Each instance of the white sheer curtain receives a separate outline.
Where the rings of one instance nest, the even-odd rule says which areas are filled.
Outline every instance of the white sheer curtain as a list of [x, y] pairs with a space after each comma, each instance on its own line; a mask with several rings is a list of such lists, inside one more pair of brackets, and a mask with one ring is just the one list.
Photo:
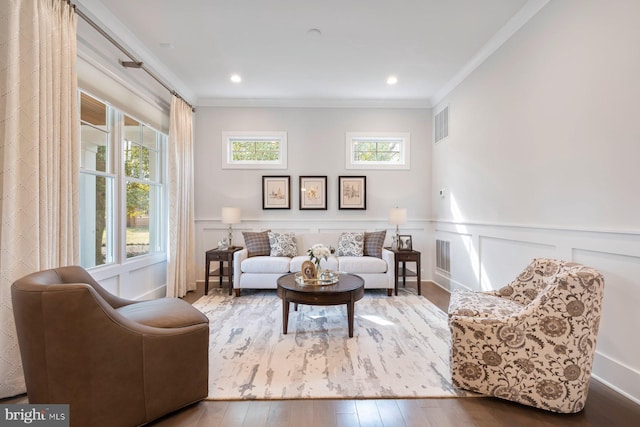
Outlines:
[[196, 290], [195, 278], [194, 258], [195, 248], [194, 216], [193, 153], [193, 116], [191, 107], [184, 101], [174, 96], [171, 104], [169, 142], [169, 242], [167, 273], [167, 297], [182, 297], [190, 290]]
[[0, 397], [14, 396], [25, 391], [24, 381], [11, 304], [10, 287], [14, 280], [28, 273], [42, 269], [77, 263], [79, 257], [78, 238], [79, 122], [77, 105], [76, 50], [76, 15], [67, 3], [59, 0], [3, 0], [0, 14], [0, 168]]

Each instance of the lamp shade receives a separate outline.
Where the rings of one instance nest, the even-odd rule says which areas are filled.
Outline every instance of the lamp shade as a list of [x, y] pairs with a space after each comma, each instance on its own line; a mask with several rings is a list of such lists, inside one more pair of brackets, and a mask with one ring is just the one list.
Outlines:
[[389, 210], [389, 223], [393, 225], [399, 225], [406, 224], [407, 220], [407, 209], [405, 208], [396, 208], [398, 207]]
[[221, 215], [223, 224], [235, 224], [240, 223], [241, 212], [240, 208], [230, 207], [223, 207]]

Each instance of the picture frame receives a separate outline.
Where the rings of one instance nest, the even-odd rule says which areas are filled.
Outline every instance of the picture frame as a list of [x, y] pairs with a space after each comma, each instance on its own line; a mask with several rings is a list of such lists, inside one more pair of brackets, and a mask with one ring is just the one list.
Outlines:
[[327, 210], [327, 176], [300, 176], [299, 179], [300, 190], [299, 207], [300, 210]]
[[366, 210], [366, 176], [339, 176], [339, 210]]
[[275, 209], [291, 209], [290, 180], [290, 176], [279, 175], [281, 176], [262, 176], [262, 210]]
[[412, 236], [410, 235], [399, 235], [398, 250], [403, 251], [412, 251]]

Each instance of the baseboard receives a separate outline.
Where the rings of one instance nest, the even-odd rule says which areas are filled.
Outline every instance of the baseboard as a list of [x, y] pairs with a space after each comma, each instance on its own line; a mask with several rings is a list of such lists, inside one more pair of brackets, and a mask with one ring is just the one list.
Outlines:
[[[605, 385], [620, 394], [631, 400], [637, 404], [640, 404], [640, 372], [628, 366], [626, 366], [620, 362], [606, 355], [596, 352], [594, 359], [594, 363], [592, 372], [592, 376]], [[606, 381], [603, 377], [609, 378]]]

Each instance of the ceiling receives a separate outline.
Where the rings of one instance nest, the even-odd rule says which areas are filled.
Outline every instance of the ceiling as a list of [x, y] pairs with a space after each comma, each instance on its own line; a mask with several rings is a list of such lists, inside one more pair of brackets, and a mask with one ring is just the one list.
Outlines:
[[[513, 32], [513, 21], [527, 21], [541, 6], [531, 12], [531, 3], [547, 4], [539, 0], [218, 0], [191, 0], [183, 2], [172, 0], [77, 0], [84, 10], [135, 53], [145, 64], [190, 102], [199, 105], [232, 104], [250, 100], [254, 102], [270, 100], [309, 102], [355, 100], [369, 102], [385, 102], [428, 107], [438, 101], [438, 95], [474, 62], [480, 63], [488, 48], [500, 46], [499, 35], [506, 40]], [[397, 76], [398, 84], [389, 85], [385, 82], [390, 75]], [[233, 72], [242, 76], [242, 83], [230, 82]], [[128, 60], [126, 56], [118, 52], [121, 60]]]

